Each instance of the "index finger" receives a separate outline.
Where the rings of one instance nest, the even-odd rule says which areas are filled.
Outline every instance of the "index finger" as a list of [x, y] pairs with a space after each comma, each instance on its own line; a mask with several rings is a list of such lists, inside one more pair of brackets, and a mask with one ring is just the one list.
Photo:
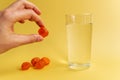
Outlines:
[[36, 22], [39, 27], [44, 27], [44, 24], [41, 18], [40, 19], [40, 15], [39, 17], [33, 10], [27, 9], [29, 10], [24, 10], [15, 12], [13, 17], [13, 21], [14, 23], [20, 21], [28, 20]]

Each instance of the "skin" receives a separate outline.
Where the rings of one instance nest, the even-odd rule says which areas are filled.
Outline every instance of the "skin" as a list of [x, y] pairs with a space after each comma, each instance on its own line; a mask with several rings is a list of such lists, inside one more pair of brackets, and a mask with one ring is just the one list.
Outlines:
[[14, 24], [17, 22], [24, 23], [25, 21], [26, 20], [33, 21], [39, 26], [44, 26], [44, 25], [39, 15], [41, 14], [41, 12], [33, 3], [29, 2], [26, 0], [17, 0], [17, 1], [13, 3], [9, 6], [3, 10], [1, 11], [0, 12], [0, 53], [3, 53], [11, 49], [22, 45], [31, 43], [36, 42], [38, 42], [43, 40], [43, 37], [38, 34], [31, 34], [27, 35], [17, 34], [14, 32]]

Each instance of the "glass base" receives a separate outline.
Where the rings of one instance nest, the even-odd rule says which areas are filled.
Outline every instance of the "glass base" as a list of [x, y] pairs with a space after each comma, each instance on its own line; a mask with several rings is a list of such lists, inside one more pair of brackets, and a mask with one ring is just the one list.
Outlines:
[[90, 67], [90, 63], [82, 64], [77, 64], [73, 63], [75, 64], [71, 63], [70, 62], [69, 67], [70, 69], [77, 70], [84, 70], [89, 68]]

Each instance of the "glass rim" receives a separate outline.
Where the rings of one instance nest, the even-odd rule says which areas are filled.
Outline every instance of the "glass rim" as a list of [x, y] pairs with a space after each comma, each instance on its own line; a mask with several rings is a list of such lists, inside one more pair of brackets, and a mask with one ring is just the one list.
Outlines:
[[64, 14], [67, 16], [83, 16], [81, 15], [86, 16], [92, 16], [92, 13], [75, 13], [71, 14]]

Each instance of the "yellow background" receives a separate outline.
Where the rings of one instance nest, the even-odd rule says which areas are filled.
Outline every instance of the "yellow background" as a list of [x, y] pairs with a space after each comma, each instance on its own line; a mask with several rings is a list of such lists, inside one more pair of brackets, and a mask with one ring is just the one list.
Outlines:
[[[29, 0], [38, 6], [42, 12], [41, 18], [43, 19], [46, 26], [50, 33], [48, 37], [44, 39], [44, 41], [27, 45], [21, 46], [11, 50], [5, 53], [0, 55], [0, 80], [120, 80], [119, 74], [120, 72], [120, 20], [120, 1], [118, 0]], [[85, 12], [89, 12], [93, 14], [93, 29], [92, 50], [92, 56], [91, 60], [92, 66], [88, 69], [84, 71], [72, 71], [68, 69], [67, 62], [67, 54], [66, 37], [65, 18], [65, 14], [74, 13], [82, 13]], [[51, 64], [43, 69], [41, 70], [35, 70], [31, 68], [30, 69], [26, 71], [22, 71], [20, 70], [20, 66], [23, 61], [30, 61], [31, 59], [32, 58], [37, 56], [41, 57], [45, 56], [50, 58], [51, 60]], [[25, 33], [23, 34], [37, 33], [38, 28], [39, 28], [35, 23], [27, 21], [26, 23], [22, 25], [23, 24], [18, 23], [15, 25], [15, 29], [16, 33]], [[0, 10], [4, 9], [6, 7], [10, 4], [16, 0], [0, 0]]]

